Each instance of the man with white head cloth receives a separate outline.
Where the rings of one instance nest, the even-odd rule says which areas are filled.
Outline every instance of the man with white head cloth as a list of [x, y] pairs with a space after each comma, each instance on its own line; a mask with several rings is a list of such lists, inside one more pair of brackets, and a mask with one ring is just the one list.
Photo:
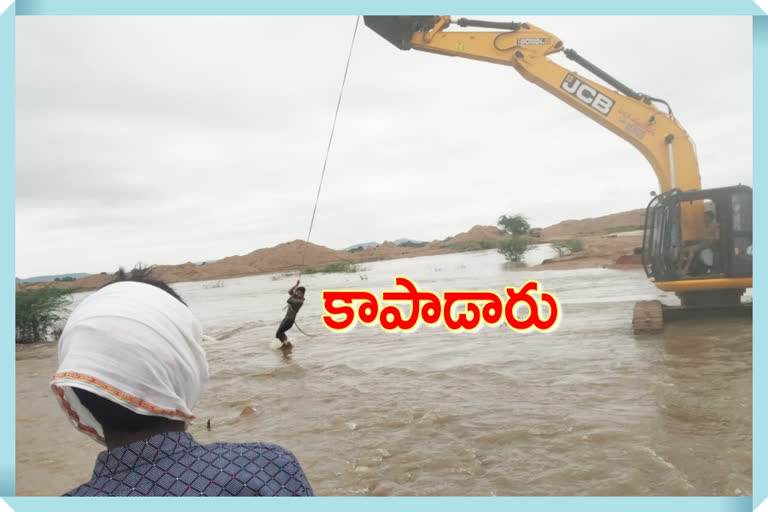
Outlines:
[[51, 387], [72, 424], [108, 449], [98, 455], [91, 480], [65, 494], [71, 496], [313, 496], [313, 491], [296, 458], [284, 448], [269, 443], [219, 443], [200, 445], [186, 432], [187, 422], [195, 419], [192, 410], [208, 384], [208, 365], [203, 347], [201, 325], [180, 297], [165, 283], [148, 279], [130, 280], [121, 272], [117, 281], [102, 288], [85, 299], [70, 315], [59, 342], [59, 367], [51, 382]]

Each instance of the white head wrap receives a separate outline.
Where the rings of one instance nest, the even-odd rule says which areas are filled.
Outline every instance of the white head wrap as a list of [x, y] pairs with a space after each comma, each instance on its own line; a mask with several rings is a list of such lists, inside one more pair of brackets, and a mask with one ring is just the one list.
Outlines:
[[76, 428], [104, 444], [104, 433], [101, 425], [80, 402], [72, 388], [81, 388], [119, 404], [137, 413], [185, 421], [193, 420], [192, 410], [208, 383], [208, 367], [205, 352], [201, 345], [202, 331], [200, 323], [187, 307], [167, 292], [146, 283], [126, 281], [109, 285], [87, 297], [70, 315], [59, 341], [59, 367], [51, 382], [51, 388], [58, 397], [61, 405]]

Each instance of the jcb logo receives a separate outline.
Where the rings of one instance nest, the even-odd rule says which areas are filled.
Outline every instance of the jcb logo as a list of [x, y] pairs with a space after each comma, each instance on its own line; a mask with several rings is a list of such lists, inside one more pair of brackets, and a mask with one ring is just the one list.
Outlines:
[[574, 96], [584, 103], [590, 106], [599, 112], [604, 115], [608, 115], [614, 105], [614, 101], [608, 97], [597, 91], [592, 87], [584, 83], [579, 79], [569, 73], [561, 84], [561, 88]]

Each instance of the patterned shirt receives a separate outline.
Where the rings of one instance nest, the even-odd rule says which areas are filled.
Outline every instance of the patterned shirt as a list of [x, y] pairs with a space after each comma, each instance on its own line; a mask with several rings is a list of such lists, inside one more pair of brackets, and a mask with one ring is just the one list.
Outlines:
[[65, 494], [64, 496], [313, 496], [313, 491], [296, 458], [288, 451], [276, 445], [267, 443], [215, 443], [201, 446], [186, 432], [167, 432], [117, 448], [101, 452], [98, 456], [91, 480]]

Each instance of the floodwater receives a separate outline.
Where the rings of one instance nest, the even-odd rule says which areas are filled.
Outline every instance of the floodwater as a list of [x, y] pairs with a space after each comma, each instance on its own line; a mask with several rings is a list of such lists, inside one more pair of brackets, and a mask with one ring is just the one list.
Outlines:
[[[294, 451], [318, 495], [451, 495], [455, 496], [624, 495], [748, 495], [752, 487], [752, 327], [749, 319], [717, 320], [670, 324], [663, 334], [634, 336], [631, 327], [633, 302], [658, 297], [675, 304], [674, 297], [659, 291], [648, 282], [642, 272], [595, 269], [532, 272], [511, 267], [494, 250], [370, 263], [358, 274], [304, 275], [308, 298], [297, 320], [306, 337], [295, 328], [288, 333], [296, 348], [288, 355], [274, 348], [274, 335], [294, 276], [276, 275], [174, 285], [214, 339], [206, 344], [211, 370], [211, 386], [197, 407], [198, 421], [189, 428], [198, 441], [270, 441]], [[557, 297], [562, 309], [561, 322], [553, 333], [518, 333], [503, 325], [472, 332], [451, 332], [442, 324], [405, 332], [384, 332], [380, 327], [360, 325], [339, 334], [323, 327], [320, 293], [323, 289], [393, 290], [395, 275], [407, 276], [421, 289], [436, 291], [453, 289], [498, 291], [534, 279]], [[51, 344], [17, 349], [17, 495], [59, 495], [89, 478], [99, 446], [69, 426], [46, 386], [56, 367], [56, 347]], [[528, 257], [533, 262], [549, 255], [541, 248]], [[253, 407], [255, 415], [238, 417], [245, 406]]]

